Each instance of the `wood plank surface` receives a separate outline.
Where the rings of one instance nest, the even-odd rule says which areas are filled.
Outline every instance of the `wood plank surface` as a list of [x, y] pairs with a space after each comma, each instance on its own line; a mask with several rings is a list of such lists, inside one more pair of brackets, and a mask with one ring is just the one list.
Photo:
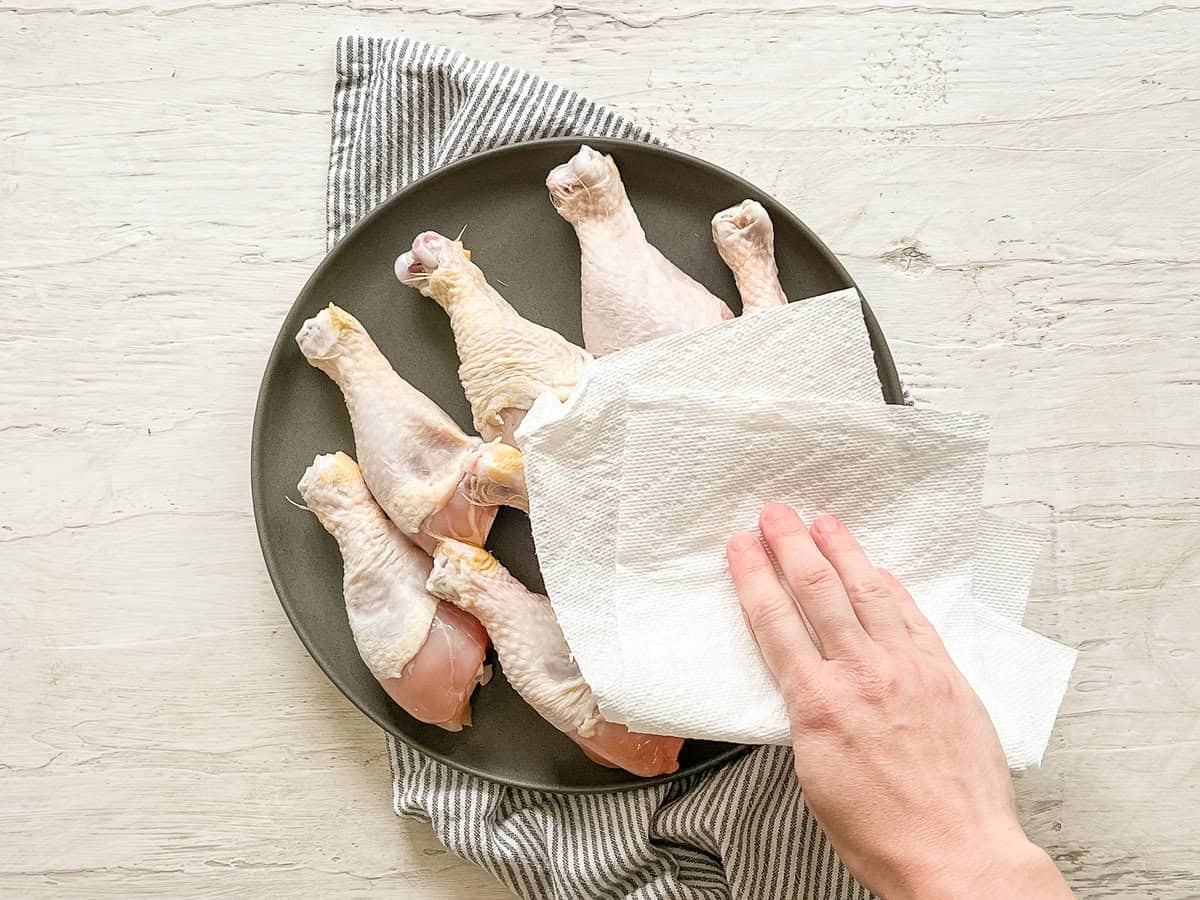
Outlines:
[[321, 676], [289, 628], [265, 575], [250, 514], [248, 452], [255, 391], [280, 319], [321, 255], [334, 41], [340, 33], [413, 35], [539, 71], [649, 123], [670, 143], [744, 175], [794, 208], [848, 265], [872, 303], [919, 401], [994, 415], [995, 433], [986, 497], [993, 509], [1050, 528], [1054, 542], [1040, 566], [1027, 624], [1083, 650], [1043, 768], [1018, 776], [1022, 817], [1034, 839], [1049, 848], [1081, 898], [1200, 897], [1200, 261], [1200, 7], [1185, 4], [984, 2], [858, 5], [627, 0], [585, 5], [516, 2], [30, 2], [0, 2], [0, 453], [7, 466], [0, 491], [0, 897], [173, 896], [507, 898], [490, 876], [444, 852], [425, 827], [393, 817], [383, 738]]

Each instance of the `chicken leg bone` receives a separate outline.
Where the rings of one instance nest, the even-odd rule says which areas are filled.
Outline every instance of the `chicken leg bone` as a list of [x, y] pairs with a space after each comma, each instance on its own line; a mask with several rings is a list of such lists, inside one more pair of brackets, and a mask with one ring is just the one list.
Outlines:
[[498, 437], [514, 447], [513, 433], [537, 397], [548, 391], [565, 402], [592, 356], [554, 331], [523, 318], [488, 282], [461, 243], [432, 232], [423, 232], [413, 242], [411, 250], [395, 260], [397, 278], [435, 300], [449, 315], [460, 361], [459, 375], [472, 410], [475, 427], [486, 441]]
[[[296, 337], [301, 350], [311, 364], [327, 374], [341, 389], [351, 418], [361, 469], [368, 489], [399, 530], [430, 553], [440, 539], [449, 537], [483, 545], [496, 514], [496, 506], [479, 502], [488, 487], [486, 481], [493, 468], [486, 462], [494, 453], [476, 437], [466, 435], [443, 410], [398, 375], [357, 319], [333, 304], [305, 322]], [[497, 490], [511, 489], [503, 484]]]

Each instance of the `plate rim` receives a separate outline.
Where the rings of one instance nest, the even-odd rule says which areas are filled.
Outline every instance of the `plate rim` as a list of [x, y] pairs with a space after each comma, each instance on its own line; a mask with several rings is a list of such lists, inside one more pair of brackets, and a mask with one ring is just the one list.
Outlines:
[[[537, 149], [561, 146], [565, 151], [584, 143], [608, 153], [627, 150], [657, 155], [703, 169], [742, 188], [745, 196], [767, 201], [791, 226], [800, 230], [824, 259], [858, 293], [884, 399], [887, 404], [903, 404], [903, 389], [883, 331], [855, 280], [828, 247], [802, 220], [772, 196], [733, 172], [706, 160], [653, 142], [572, 134], [514, 143], [472, 154], [434, 170], [395, 191], [355, 223], [338, 242], [326, 252], [284, 314], [284, 321], [299, 304], [305, 301], [329, 268], [335, 265], [342, 248], [415, 192], [431, 183], [504, 156], [524, 153]], [[543, 793], [580, 794], [619, 792], [668, 783], [732, 762], [753, 750], [754, 745], [735, 745], [705, 761], [683, 767], [672, 773], [646, 778], [629, 775], [629, 780], [612, 784], [553, 786], [495, 775], [439, 753], [414, 746], [389, 723], [359, 702], [332, 665], [318, 652], [305, 627], [295, 617], [283, 583], [282, 567], [276, 560], [266, 533], [266, 510], [260, 473], [266, 399], [271, 375], [294, 340], [282, 323], [264, 367], [256, 399], [250, 446], [250, 476], [253, 514], [260, 548], [274, 592], [294, 632], [318, 668], [348, 701], [386, 734], [423, 754], [456, 770], [490, 782]]]

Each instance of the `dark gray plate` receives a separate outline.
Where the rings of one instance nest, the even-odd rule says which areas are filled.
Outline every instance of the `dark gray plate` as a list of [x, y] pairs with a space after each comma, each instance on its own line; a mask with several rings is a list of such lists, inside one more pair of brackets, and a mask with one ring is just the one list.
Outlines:
[[[454, 236], [466, 225], [465, 242], [491, 281], [521, 313], [581, 344], [578, 246], [571, 227], [552, 210], [543, 182], [549, 169], [572, 156], [582, 139], [563, 138], [512, 146], [481, 154], [441, 169], [396, 194], [366, 217], [319, 265], [287, 315], [267, 365], [255, 414], [251, 468], [254, 510], [265, 561], [285, 612], [317, 664], [348, 699], [385, 730], [433, 758], [470, 773], [516, 786], [565, 792], [585, 792], [627, 788], [682, 777], [736, 757], [746, 748], [696, 740], [685, 744], [677, 774], [646, 780], [590, 763], [572, 742], [541, 720], [498, 676], [473, 699], [474, 726], [455, 735], [415, 721], [391, 702], [362, 664], [349, 631], [341, 596], [341, 560], [335, 544], [314, 518], [285, 502], [316, 453], [355, 449], [348, 417], [336, 385], [304, 361], [293, 339], [303, 320], [333, 301], [356, 314], [403, 377], [442, 406], [464, 429], [471, 430], [471, 414], [456, 374], [457, 358], [447, 317], [435, 303], [396, 282], [392, 261], [426, 228]], [[790, 298], [799, 299], [854, 285], [851, 278], [824, 245], [792, 214], [747, 182], [696, 158], [644, 144], [585, 138], [590, 145], [613, 154], [650, 240], [686, 271], [739, 310], [734, 283], [711, 243], [709, 221], [714, 212], [750, 196], [761, 201], [774, 219], [781, 281]], [[507, 508], [497, 518], [488, 547], [514, 574], [533, 590], [543, 589], [527, 519]], [[885, 400], [900, 402], [900, 385], [882, 334], [864, 302]]]

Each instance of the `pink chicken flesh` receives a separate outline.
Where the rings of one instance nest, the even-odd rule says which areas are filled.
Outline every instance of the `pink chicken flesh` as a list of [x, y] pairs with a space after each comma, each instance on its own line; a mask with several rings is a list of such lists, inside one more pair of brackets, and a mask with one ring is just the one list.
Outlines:
[[427, 640], [397, 678], [382, 679], [381, 684], [392, 699], [416, 719], [454, 732], [471, 723], [470, 698], [476, 686], [489, 681], [491, 668], [482, 664], [489, 641], [484, 627], [474, 618], [451, 604], [440, 600], [430, 625]]
[[337, 542], [343, 559], [343, 595], [352, 634], [364, 663], [392, 699], [416, 719], [456, 732], [470, 722], [470, 697], [476, 686], [490, 678], [490, 667], [483, 665], [488, 639], [483, 626], [469, 614], [431, 595], [425, 587], [432, 565], [431, 557], [404, 537], [370, 495], [358, 465], [345, 453], [318, 455], [297, 486], [308, 507]]
[[606, 721], [600, 713], [594, 695], [580, 673], [547, 598], [527, 590], [486, 550], [454, 541], [445, 541], [437, 548], [427, 588], [434, 595], [451, 602], [475, 616], [485, 626], [493, 642], [506, 678], [517, 692], [548, 722], [571, 738], [596, 762], [646, 777], [676, 771], [683, 739], [630, 732], [625, 726]]
[[686, 332], [734, 317], [726, 304], [664, 257], [648, 240], [627, 195], [613, 158], [584, 145], [572, 159], [550, 171], [546, 183], [553, 206], [575, 229], [581, 251], [582, 326], [586, 348], [596, 357], [662, 336]]

